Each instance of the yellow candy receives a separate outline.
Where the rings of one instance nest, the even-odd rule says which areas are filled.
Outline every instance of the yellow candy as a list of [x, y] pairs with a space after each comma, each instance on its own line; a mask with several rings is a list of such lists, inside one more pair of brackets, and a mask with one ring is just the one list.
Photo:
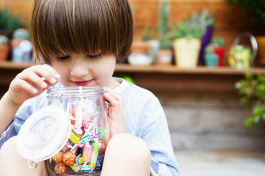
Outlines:
[[71, 131], [69, 139], [75, 144], [80, 140], [80, 139], [75, 133]]

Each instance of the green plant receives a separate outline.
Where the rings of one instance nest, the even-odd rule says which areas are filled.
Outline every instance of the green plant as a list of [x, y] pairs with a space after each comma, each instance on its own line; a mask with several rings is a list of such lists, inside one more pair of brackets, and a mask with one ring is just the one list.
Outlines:
[[0, 35], [0, 44], [9, 44], [9, 40], [6, 36], [2, 35]]
[[256, 22], [259, 21], [263, 24], [265, 24], [265, 1], [263, 0], [225, 0], [225, 1], [229, 6], [233, 8], [238, 6], [239, 8], [240, 6], [242, 14], [249, 18], [252, 22]]
[[194, 25], [203, 27], [204, 29], [207, 26], [213, 26], [215, 22], [215, 18], [211, 15], [209, 13], [207, 9], [206, 9], [202, 11], [199, 9], [189, 17], [189, 21]]
[[142, 34], [142, 39], [143, 41], [147, 41], [152, 40], [156, 38], [155, 35], [155, 27], [149, 27], [145, 26], [143, 31]]
[[183, 20], [176, 24], [178, 25], [175, 26], [171, 25], [171, 31], [170, 38], [174, 40], [174, 39], [179, 38], [196, 38], [201, 39], [205, 31], [206, 26], [211, 26], [215, 23], [215, 19], [213, 16], [209, 14], [208, 10], [202, 10], [204, 11], [198, 10], [196, 12], [189, 16], [190, 17], [186, 20]]
[[265, 121], [265, 74], [260, 74], [255, 76], [251, 74], [246, 74], [244, 79], [241, 80], [237, 82], [235, 86], [239, 91], [240, 96], [241, 94], [240, 103], [243, 105], [247, 108], [251, 108], [252, 112], [250, 116], [245, 120], [245, 124], [248, 130], [250, 129], [262, 120]]
[[7, 7], [6, 9], [2, 9], [2, 11], [0, 8], [0, 30], [4, 30], [12, 33], [15, 30], [22, 27], [23, 25], [24, 27], [24, 22], [22, 20], [20, 15], [16, 16], [12, 16], [9, 12], [9, 10]]
[[158, 26], [158, 36], [160, 49], [170, 49], [171, 45], [170, 46], [170, 41], [168, 35], [168, 20], [169, 4], [167, 0], [164, 0], [160, 2], [159, 7]]
[[195, 25], [189, 21], [181, 21], [175, 26], [171, 26], [171, 32], [169, 36], [172, 40], [179, 38], [196, 38], [201, 39], [202, 35], [203, 36], [205, 29], [203, 27]]

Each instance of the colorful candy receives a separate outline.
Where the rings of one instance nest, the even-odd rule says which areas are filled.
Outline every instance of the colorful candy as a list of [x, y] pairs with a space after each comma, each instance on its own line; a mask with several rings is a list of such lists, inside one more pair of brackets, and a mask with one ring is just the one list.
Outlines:
[[76, 159], [76, 155], [70, 151], [68, 151], [68, 152], [64, 154], [63, 161], [66, 165], [70, 166], [74, 164]]
[[54, 169], [54, 170], [58, 175], [62, 175], [66, 174], [68, 168], [67, 167], [64, 163], [59, 163], [58, 165], [57, 163]]
[[61, 152], [59, 152], [55, 155], [52, 157], [52, 160], [56, 163], [61, 163], [63, 161], [64, 153], [60, 151]]
[[62, 175], [67, 172], [67, 168], [77, 173], [85, 173], [89, 175], [95, 172], [99, 172], [102, 168], [103, 161], [106, 148], [106, 144], [102, 141], [105, 141], [106, 133], [103, 127], [98, 128], [98, 122], [95, 118], [99, 116], [99, 113], [95, 103], [91, 102], [87, 99], [81, 99], [81, 102], [75, 101], [75, 100], [67, 104], [67, 108], [66, 110], [68, 114], [72, 124], [72, 129], [70, 134], [69, 139], [61, 151], [52, 157], [53, 164], [55, 165], [54, 170], [58, 175]]
[[96, 164], [97, 160], [97, 158], [99, 150], [99, 144], [96, 142], [95, 142], [91, 145], [93, 146], [92, 151], [92, 155], [90, 163], [89, 163], [91, 168], [94, 169], [95, 169]]
[[106, 147], [105, 143], [102, 141], [100, 143], [100, 148], [99, 155], [101, 155], [105, 153]]
[[75, 144], [76, 143], [81, 139], [72, 131], [71, 131], [69, 139]]
[[90, 162], [91, 160], [92, 150], [92, 146], [88, 144], [86, 144], [83, 149], [83, 159], [82, 157], [83, 162]]

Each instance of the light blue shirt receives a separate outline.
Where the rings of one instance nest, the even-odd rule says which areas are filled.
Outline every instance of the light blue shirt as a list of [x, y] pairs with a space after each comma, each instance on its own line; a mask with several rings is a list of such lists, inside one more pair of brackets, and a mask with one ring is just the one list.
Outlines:
[[[124, 101], [125, 124], [126, 132], [135, 136], [141, 138], [146, 141], [150, 148], [151, 152], [152, 161], [151, 162], [152, 172], [159, 176], [176, 176], [179, 174], [178, 167], [174, 154], [173, 150], [170, 136], [167, 122], [165, 114], [158, 99], [149, 91], [119, 78], [114, 78], [121, 83], [118, 87], [114, 89], [115, 91], [123, 97]], [[40, 95], [34, 98], [28, 100], [24, 102], [17, 112], [13, 121], [6, 131], [1, 135], [0, 142], [0, 147], [11, 137], [17, 135], [21, 127], [25, 121], [31, 114], [39, 109], [48, 105], [48, 102], [46, 97], [47, 93], [45, 92]], [[61, 86], [59, 83], [55, 86]]]

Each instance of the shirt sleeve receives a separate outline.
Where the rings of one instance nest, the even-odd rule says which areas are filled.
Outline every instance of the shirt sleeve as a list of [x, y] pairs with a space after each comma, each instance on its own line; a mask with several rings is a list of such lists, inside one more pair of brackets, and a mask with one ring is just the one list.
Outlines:
[[169, 131], [166, 117], [162, 107], [158, 99], [154, 96], [153, 100], [148, 101], [144, 107], [144, 116], [143, 121], [139, 122], [144, 124], [141, 130], [141, 137], [146, 141], [150, 148], [151, 152], [151, 166], [152, 170], [150, 174], [160, 176], [178, 176], [179, 172], [178, 165], [174, 154], [172, 145]]
[[31, 114], [44, 106], [48, 104], [46, 98], [46, 94], [45, 92], [40, 95], [34, 98], [29, 99], [24, 102], [18, 110], [13, 120], [7, 129], [7, 130], [2, 133], [0, 137], [0, 149], [4, 143], [10, 138], [17, 135], [20, 129], [24, 123]]
[[24, 102], [17, 112], [13, 120], [9, 126], [6, 131], [3, 132], [0, 138], [0, 149], [4, 143], [10, 138], [17, 135], [21, 127], [25, 121], [30, 115], [32, 111], [31, 101], [29, 100], [28, 100]]

